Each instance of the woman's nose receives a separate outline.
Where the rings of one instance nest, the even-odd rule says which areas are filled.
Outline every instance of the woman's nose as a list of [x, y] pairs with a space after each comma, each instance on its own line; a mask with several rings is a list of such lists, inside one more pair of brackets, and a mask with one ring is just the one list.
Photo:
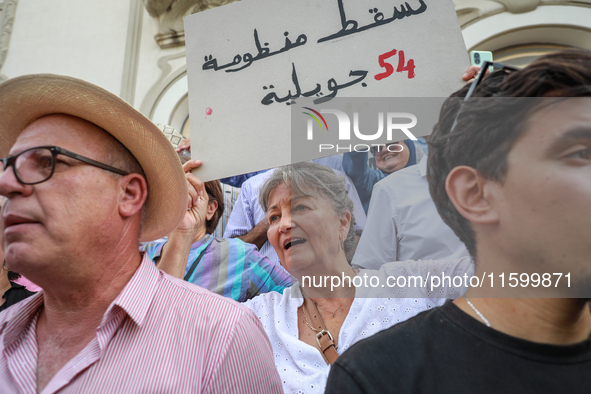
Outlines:
[[283, 212], [280, 222], [280, 231], [284, 232], [292, 228], [293, 224], [291, 218], [291, 213], [289, 212], [285, 212], [284, 214]]

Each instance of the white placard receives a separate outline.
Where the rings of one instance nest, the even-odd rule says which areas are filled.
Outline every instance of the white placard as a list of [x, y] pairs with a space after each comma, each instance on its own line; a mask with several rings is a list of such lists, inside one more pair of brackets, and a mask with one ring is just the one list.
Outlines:
[[452, 0], [371, 0], [245, 0], [185, 17], [185, 22], [192, 146], [193, 157], [203, 160], [204, 164], [195, 173], [205, 181], [283, 165], [290, 163], [290, 107], [303, 97], [309, 97], [322, 101], [335, 97], [445, 97], [462, 86], [461, 76], [469, 63]]

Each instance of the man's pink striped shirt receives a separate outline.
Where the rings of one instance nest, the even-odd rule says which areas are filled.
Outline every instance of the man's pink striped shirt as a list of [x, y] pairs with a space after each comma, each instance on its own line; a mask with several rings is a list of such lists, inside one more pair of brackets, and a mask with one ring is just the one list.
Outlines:
[[[171, 277], [156, 269], [152, 261], [144, 255], [142, 263], [130, 281], [106, 311], [94, 339], [59, 371], [43, 390], [43, 394], [58, 393], [282, 393], [282, 386], [275, 365], [269, 340], [255, 315], [242, 305], [184, 281]], [[36, 377], [38, 348], [36, 338], [37, 320], [43, 304], [43, 291], [0, 313], [0, 393], [37, 393]]]

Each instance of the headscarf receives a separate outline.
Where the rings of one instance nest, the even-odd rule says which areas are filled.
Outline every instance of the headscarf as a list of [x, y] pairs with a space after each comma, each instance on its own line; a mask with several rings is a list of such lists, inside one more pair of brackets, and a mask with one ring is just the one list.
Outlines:
[[404, 168], [417, 164], [416, 155], [416, 150], [415, 145], [413, 141], [409, 139], [405, 140], [404, 141], [408, 148], [410, 154], [408, 162], [405, 166]]

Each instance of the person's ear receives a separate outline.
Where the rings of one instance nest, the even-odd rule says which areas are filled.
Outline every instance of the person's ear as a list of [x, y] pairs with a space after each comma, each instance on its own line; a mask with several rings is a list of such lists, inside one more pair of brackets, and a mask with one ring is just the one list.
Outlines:
[[338, 218], [340, 222], [339, 234], [339, 238], [342, 242], [343, 241], [345, 240], [348, 234], [350, 226], [352, 225], [351, 222], [351, 214], [347, 209], [345, 212], [341, 213], [338, 217]]
[[452, 169], [448, 175], [446, 181], [446, 191], [449, 198], [459, 213], [470, 222], [485, 224], [491, 224], [498, 221], [498, 215], [494, 205], [494, 181], [486, 179], [474, 168], [467, 166], [459, 166]]
[[120, 190], [119, 211], [120, 215], [124, 217], [131, 217], [140, 211], [147, 198], [147, 184], [145, 179], [139, 174], [134, 173], [121, 177], [119, 181]]
[[218, 207], [218, 202], [215, 200], [210, 200], [208, 203], [207, 211], [206, 216], [206, 220], [211, 220], [211, 219], [214, 215]]

